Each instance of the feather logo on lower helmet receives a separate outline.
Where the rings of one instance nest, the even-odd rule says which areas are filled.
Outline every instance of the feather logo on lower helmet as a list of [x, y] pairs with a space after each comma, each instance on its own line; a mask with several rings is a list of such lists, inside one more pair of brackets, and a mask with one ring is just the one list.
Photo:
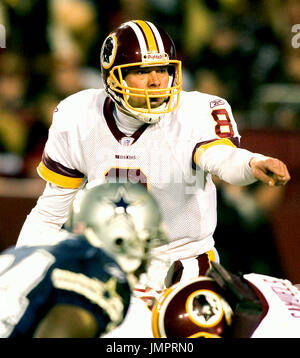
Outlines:
[[202, 327], [211, 327], [215, 325], [220, 322], [222, 318], [224, 313], [220, 297], [212, 291], [208, 290], [197, 290], [190, 295], [187, 299], [186, 304], [186, 310], [190, 317], [193, 322], [198, 325]]

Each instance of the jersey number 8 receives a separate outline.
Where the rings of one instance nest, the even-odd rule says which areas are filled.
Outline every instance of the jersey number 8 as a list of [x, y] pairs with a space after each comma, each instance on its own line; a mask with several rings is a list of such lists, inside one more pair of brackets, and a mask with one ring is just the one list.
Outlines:
[[213, 110], [211, 114], [213, 118], [217, 124], [215, 126], [215, 131], [217, 135], [221, 138], [226, 138], [235, 136], [234, 135], [234, 133], [231, 121], [228, 113], [226, 109], [215, 109], [217, 110]]

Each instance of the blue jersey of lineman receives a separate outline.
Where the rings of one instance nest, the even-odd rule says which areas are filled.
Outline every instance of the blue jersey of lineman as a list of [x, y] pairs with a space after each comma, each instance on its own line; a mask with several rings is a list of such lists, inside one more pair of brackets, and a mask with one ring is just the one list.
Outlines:
[[0, 337], [32, 337], [38, 323], [55, 304], [70, 304], [82, 307], [92, 313], [97, 320], [99, 327], [98, 335], [116, 326], [121, 323], [127, 311], [130, 299], [130, 288], [125, 274], [113, 259], [107, 255], [100, 249], [93, 246], [83, 237], [73, 237], [65, 240], [54, 246], [20, 247], [6, 250], [0, 256]]

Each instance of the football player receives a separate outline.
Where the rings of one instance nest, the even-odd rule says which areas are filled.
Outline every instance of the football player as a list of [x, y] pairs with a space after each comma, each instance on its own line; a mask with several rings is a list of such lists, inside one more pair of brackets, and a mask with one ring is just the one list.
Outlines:
[[300, 290], [288, 280], [254, 273], [241, 275], [235, 275], [229, 272], [219, 264], [212, 262], [207, 275], [192, 279], [180, 281], [166, 290], [158, 300], [153, 312], [152, 323], [154, 338], [172, 338], [176, 337], [185, 338], [300, 338]]
[[132, 288], [147, 265], [153, 245], [165, 243], [166, 237], [162, 228], [160, 211], [157, 202], [145, 188], [138, 184], [107, 183], [90, 187], [81, 192], [74, 202], [70, 226], [75, 233], [54, 245], [26, 246], [8, 249], [0, 255], [0, 338], [34, 337], [79, 338], [98, 337], [112, 330], [122, 322], [128, 310]]
[[[210, 260], [217, 260], [213, 234], [217, 223], [216, 204], [216, 189], [212, 179], [212, 174], [231, 184], [246, 185], [260, 180], [269, 185], [285, 185], [290, 179], [288, 169], [282, 161], [239, 148], [240, 136], [230, 106], [225, 99], [195, 91], [189, 92], [182, 91], [182, 80], [181, 61], [177, 60], [174, 42], [164, 30], [149, 21], [136, 20], [126, 22], [109, 34], [102, 45], [100, 60], [104, 89], [88, 89], [72, 95], [60, 102], [54, 112], [48, 139], [37, 172], [46, 182], [45, 189], [23, 225], [16, 246], [41, 244], [60, 239], [60, 231], [68, 216], [68, 209], [76, 193], [86, 181], [98, 179], [104, 182], [138, 182], [145, 186], [158, 201], [171, 238], [171, 243], [156, 250], [156, 256], [166, 261], [165, 267], [154, 265], [151, 276], [157, 281], [148, 284], [163, 290], [165, 276], [171, 262], [186, 260], [185, 264], [191, 277], [206, 273]], [[189, 260], [198, 257], [198, 264]]]

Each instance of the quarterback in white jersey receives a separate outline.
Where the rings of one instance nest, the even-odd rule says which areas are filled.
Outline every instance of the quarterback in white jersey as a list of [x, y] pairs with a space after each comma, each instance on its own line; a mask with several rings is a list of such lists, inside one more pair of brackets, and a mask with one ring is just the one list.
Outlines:
[[53, 241], [53, 232], [60, 239], [61, 228], [68, 218], [70, 205], [77, 191], [88, 181], [125, 181], [138, 182], [145, 186], [160, 203], [164, 220], [168, 227], [171, 243], [158, 249], [156, 253], [169, 262], [201, 256], [196, 274], [205, 272], [209, 266], [209, 260], [215, 260], [213, 235], [216, 225], [216, 191], [211, 175], [215, 175], [232, 184], [247, 185], [259, 179], [271, 185], [284, 185], [290, 178], [286, 165], [279, 160], [238, 148], [240, 137], [229, 104], [222, 98], [197, 92], [182, 92], [181, 62], [176, 59], [175, 48], [172, 40], [161, 28], [147, 21], [135, 20], [123, 24], [108, 36], [103, 44], [101, 52], [101, 69], [105, 89], [89, 89], [75, 94], [62, 101], [55, 109], [48, 139], [38, 171], [39, 175], [47, 181], [45, 190], [26, 220], [16, 245], [33, 245]]

